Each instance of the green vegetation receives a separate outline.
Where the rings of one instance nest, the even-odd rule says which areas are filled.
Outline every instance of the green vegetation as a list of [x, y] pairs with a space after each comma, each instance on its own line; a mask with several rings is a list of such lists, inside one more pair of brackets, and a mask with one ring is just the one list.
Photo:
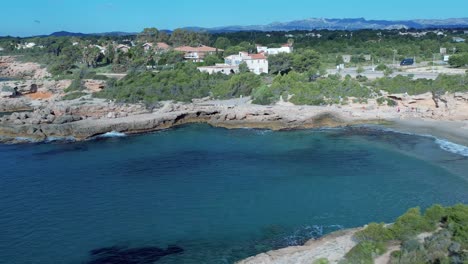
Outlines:
[[[451, 207], [443, 207], [439, 205], [435, 205], [429, 208], [422, 215], [419, 208], [411, 208], [403, 215], [398, 218], [393, 224], [389, 225], [374, 223], [369, 224], [366, 228], [356, 233], [355, 238], [359, 243], [345, 255], [345, 260], [340, 263], [372, 263], [375, 257], [384, 253], [388, 244], [396, 245], [401, 243], [401, 249], [391, 253], [391, 263], [400, 264], [427, 263], [468, 263], [468, 205], [459, 204]], [[427, 236], [423, 239], [417, 239], [418, 234], [427, 232]]]
[[385, 244], [380, 242], [366, 241], [360, 243], [354, 247], [344, 256], [346, 260], [342, 263], [348, 263], [373, 264], [374, 262], [373, 260], [375, 257], [385, 253], [386, 249]]
[[[282, 32], [241, 32], [212, 34], [177, 29], [170, 34], [154, 28], [145, 28], [140, 34], [123, 36], [46, 37], [26, 38], [0, 37], [0, 47], [4, 48], [3, 54], [12, 55], [20, 55], [21, 60], [38, 62], [47, 67], [55, 79], [72, 79], [73, 83], [66, 92], [83, 91], [82, 80], [87, 79], [105, 79], [98, 73], [128, 73], [127, 77], [119, 81], [110, 80], [104, 91], [100, 92], [97, 96], [124, 102], [140, 102], [153, 103], [160, 100], [172, 100], [189, 101], [194, 98], [209, 96], [217, 98], [229, 98], [243, 96], [252, 96], [253, 102], [260, 104], [271, 104], [282, 98], [296, 104], [322, 105], [347, 103], [349, 97], [355, 97], [357, 102], [364, 102], [371, 98], [377, 98], [379, 104], [396, 105], [395, 101], [379, 97], [380, 89], [392, 93], [407, 93], [411, 95], [429, 92], [439, 94], [450, 92], [468, 91], [468, 80], [465, 75], [453, 76], [441, 76], [435, 80], [417, 79], [400, 76], [389, 78], [394, 71], [385, 64], [408, 57], [415, 57], [417, 61], [433, 59], [434, 54], [438, 53], [441, 46], [454, 52], [450, 58], [450, 64], [454, 67], [463, 67], [467, 66], [468, 43], [453, 43], [451, 38], [463, 33], [455, 31], [444, 31], [445, 35], [440, 36], [431, 32], [418, 38], [400, 33], [408, 33], [395, 30], [387, 30], [375, 31], [371, 30], [347, 31], [330, 31], [326, 30]], [[251, 74], [245, 64], [240, 65], [240, 73], [232, 76], [208, 75], [198, 72], [195, 66], [210, 65], [223, 62], [223, 57], [243, 51], [257, 53], [256, 44], [279, 48], [284, 43], [294, 43], [294, 52], [277, 54], [268, 57], [270, 72], [259, 77]], [[184, 63], [184, 53], [172, 50], [166, 51], [148, 51], [143, 48], [145, 42], [153, 43], [164, 42], [174, 47], [185, 45], [195, 46], [200, 45], [215, 46], [218, 51], [205, 57], [203, 62], [193, 63]], [[358, 74], [364, 73], [366, 67], [377, 64], [376, 70], [384, 73], [386, 77], [370, 81], [364, 76], [358, 76], [355, 80], [348, 76], [333, 75], [326, 77], [324, 69], [332, 67], [342, 63], [357, 67]], [[27, 42], [37, 43], [34, 48], [26, 49], [16, 48]], [[344, 63], [343, 55], [350, 55], [350, 63]], [[123, 44], [128, 50], [119, 49]]]
[[189, 101], [194, 98], [202, 98], [210, 95], [216, 98], [227, 98], [250, 95], [253, 89], [261, 85], [261, 78], [253, 73], [244, 73], [231, 76], [227, 76], [223, 74], [217, 74], [211, 75], [198, 71], [195, 64], [190, 63], [181, 63], [176, 66], [174, 70], [162, 71], [158, 73], [151, 72], [131, 73], [121, 80], [113, 83], [108, 83], [108, 87], [95, 96], [99, 97], [116, 99], [117, 101], [133, 103], [142, 101], [149, 104], [164, 100], [168, 100]]
[[77, 91], [74, 92], [71, 92], [66, 94], [66, 95], [62, 97], [62, 100], [72, 100], [77, 99], [86, 95], [88, 94], [83, 92]]
[[329, 263], [328, 259], [324, 258], [320, 258], [320, 259], [314, 261], [312, 264], [329, 264]]

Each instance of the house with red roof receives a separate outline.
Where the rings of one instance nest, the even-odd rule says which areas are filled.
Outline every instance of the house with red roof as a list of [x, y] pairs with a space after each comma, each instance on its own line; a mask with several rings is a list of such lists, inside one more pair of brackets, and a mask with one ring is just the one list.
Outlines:
[[170, 47], [167, 43], [161, 42], [157, 42], [156, 44], [148, 42], [142, 45], [144, 50], [147, 52], [150, 51], [154, 51], [157, 53], [162, 53], [167, 51], [171, 49], [171, 45]]

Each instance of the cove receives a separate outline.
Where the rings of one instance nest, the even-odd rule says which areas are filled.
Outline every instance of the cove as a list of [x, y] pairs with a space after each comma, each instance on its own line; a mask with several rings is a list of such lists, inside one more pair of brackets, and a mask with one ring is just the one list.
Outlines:
[[145, 135], [98, 139], [85, 142], [71, 143], [55, 142], [44, 144], [0, 145], [0, 231], [0, 259], [12, 263], [97, 263], [92, 253], [141, 259], [143, 254], [157, 263], [229, 263], [270, 249], [303, 243], [307, 240], [338, 229], [360, 226], [372, 221], [389, 222], [409, 208], [416, 206], [426, 207], [436, 203], [447, 205], [468, 201], [468, 158], [442, 149], [433, 138], [391, 132], [369, 127], [271, 132], [266, 130], [244, 129], [229, 130], [202, 125], [189, 125]]

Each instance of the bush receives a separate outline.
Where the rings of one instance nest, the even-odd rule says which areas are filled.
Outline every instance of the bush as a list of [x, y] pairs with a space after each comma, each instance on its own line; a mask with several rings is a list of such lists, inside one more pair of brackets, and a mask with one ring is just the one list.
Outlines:
[[327, 261], [329, 260], [325, 258], [321, 258], [316, 260], [311, 264], [328, 264], [331, 262]]
[[85, 89], [84, 85], [82, 84], [82, 80], [80, 79], [74, 79], [70, 85], [70, 86], [64, 89], [64, 90], [66, 93], [76, 91], [81, 91]]
[[463, 249], [468, 250], [468, 205], [459, 204], [447, 209], [447, 223], [448, 229], [452, 232], [454, 241], [458, 242], [462, 245]]
[[355, 234], [355, 238], [359, 241], [366, 241], [381, 242], [385, 242], [394, 239], [394, 237], [392, 231], [385, 227], [383, 223], [371, 223], [363, 230], [359, 231]]
[[425, 232], [431, 231], [435, 230], [436, 226], [423, 217], [420, 212], [420, 207], [415, 207], [417, 208], [412, 208], [408, 210], [405, 214], [399, 217], [394, 224], [390, 228], [396, 238], [398, 238], [401, 240], [406, 240], [420, 233]]
[[380, 64], [376, 66], [375, 70], [378, 71], [385, 71], [388, 67], [384, 64]]
[[263, 85], [253, 90], [252, 97], [253, 100], [252, 103], [262, 105], [268, 105], [274, 103], [277, 99], [277, 98], [273, 93], [271, 89], [267, 85]]
[[350, 250], [345, 256], [345, 261], [339, 263], [351, 263], [370, 264], [374, 263], [373, 259], [377, 256], [382, 255], [386, 250], [385, 244], [380, 242], [365, 241], [361, 242]]
[[446, 216], [446, 209], [440, 205], [437, 204], [425, 210], [424, 216], [429, 222], [435, 225], [441, 222], [443, 217]]
[[87, 93], [81, 92], [77, 91], [79, 92], [73, 92], [69, 93], [62, 97], [62, 100], [72, 100], [77, 99], [86, 95], [87, 95]]

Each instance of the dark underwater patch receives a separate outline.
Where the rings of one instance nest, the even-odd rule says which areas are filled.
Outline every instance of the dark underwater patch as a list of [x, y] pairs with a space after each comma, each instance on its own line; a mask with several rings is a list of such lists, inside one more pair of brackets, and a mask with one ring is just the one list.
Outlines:
[[184, 250], [180, 247], [175, 245], [171, 245], [166, 248], [168, 249], [163, 249], [156, 247], [149, 247], [127, 248], [114, 246], [95, 249], [90, 251], [91, 260], [86, 263], [90, 264], [149, 264], [153, 263], [157, 261], [164, 256], [182, 253]]

